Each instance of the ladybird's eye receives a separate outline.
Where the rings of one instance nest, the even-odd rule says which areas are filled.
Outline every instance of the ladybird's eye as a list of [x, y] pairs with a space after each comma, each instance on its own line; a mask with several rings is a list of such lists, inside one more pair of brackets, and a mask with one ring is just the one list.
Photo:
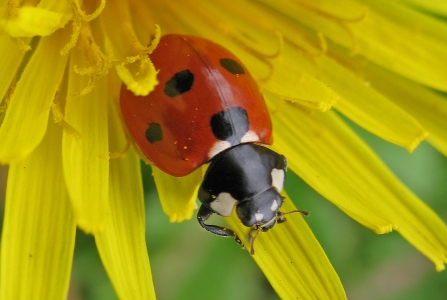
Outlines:
[[188, 69], [175, 73], [173, 77], [166, 82], [165, 85], [164, 93], [171, 98], [177, 96], [190, 90], [194, 82], [194, 74]]
[[245, 74], [245, 71], [241, 65], [236, 61], [232, 59], [226, 58], [222, 58], [224, 59], [220, 59], [220, 62], [221, 66], [225, 68], [226, 70], [235, 75]]

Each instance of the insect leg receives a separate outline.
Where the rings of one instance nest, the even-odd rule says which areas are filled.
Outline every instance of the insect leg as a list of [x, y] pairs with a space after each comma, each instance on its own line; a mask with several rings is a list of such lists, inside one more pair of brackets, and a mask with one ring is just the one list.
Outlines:
[[244, 246], [241, 240], [240, 239], [236, 234], [235, 232], [228, 228], [214, 225], [210, 225], [203, 223], [208, 220], [211, 215], [215, 212], [210, 209], [204, 205], [201, 205], [197, 215], [197, 219], [200, 225], [207, 231], [220, 236], [225, 237], [233, 237], [239, 245], [240, 244], [243, 248]]

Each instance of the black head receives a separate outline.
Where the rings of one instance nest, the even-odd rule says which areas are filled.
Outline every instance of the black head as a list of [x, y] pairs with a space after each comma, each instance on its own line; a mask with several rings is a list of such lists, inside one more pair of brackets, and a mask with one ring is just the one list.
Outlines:
[[[275, 187], [271, 187], [271, 188], [248, 199], [237, 204], [236, 209], [236, 213], [244, 225], [248, 227], [252, 227], [257, 230], [258, 229], [264, 232], [268, 230], [274, 226], [282, 215], [279, 210], [283, 202], [283, 197], [279, 193]], [[283, 220], [279, 220], [280, 223]]]
[[[205, 223], [211, 214], [216, 213], [223, 216], [231, 216], [234, 207], [239, 218], [244, 225], [251, 228], [251, 234], [268, 231], [278, 223], [285, 222], [285, 213], [279, 212], [284, 200], [280, 193], [284, 185], [287, 167], [287, 162], [285, 157], [261, 145], [247, 143], [234, 146], [222, 152], [213, 158], [200, 188], [198, 197], [203, 204], [197, 216], [200, 225], [208, 231], [221, 236], [233, 236], [239, 244], [241, 241], [231, 229]], [[254, 253], [253, 246], [254, 238], [249, 237], [252, 255]]]

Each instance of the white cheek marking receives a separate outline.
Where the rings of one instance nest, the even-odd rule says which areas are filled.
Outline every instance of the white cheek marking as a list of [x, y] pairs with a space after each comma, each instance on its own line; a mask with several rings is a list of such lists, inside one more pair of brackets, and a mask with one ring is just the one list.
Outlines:
[[271, 209], [272, 211], [276, 211], [278, 208], [278, 204], [276, 200], [273, 200], [270, 210]]
[[231, 143], [227, 141], [217, 141], [212, 147], [208, 153], [208, 158], [210, 159], [219, 153], [231, 147]]
[[271, 173], [272, 179], [272, 184], [280, 193], [283, 189], [285, 175], [284, 170], [274, 168]]
[[250, 130], [251, 131], [246, 132], [242, 138], [241, 139], [241, 143], [256, 142], [258, 142], [260, 140], [257, 134], [254, 132]]
[[258, 220], [258, 222], [262, 220], [264, 216], [262, 213], [255, 213], [255, 218], [257, 222]]
[[237, 200], [232, 197], [231, 194], [222, 191], [214, 201], [210, 203], [211, 208], [216, 212], [221, 215], [224, 216], [231, 216], [233, 208], [237, 202]]

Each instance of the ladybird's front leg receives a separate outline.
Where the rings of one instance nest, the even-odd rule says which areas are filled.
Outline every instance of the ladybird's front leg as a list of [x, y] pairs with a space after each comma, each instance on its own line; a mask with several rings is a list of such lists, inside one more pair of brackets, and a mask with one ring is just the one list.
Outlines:
[[225, 237], [233, 237], [237, 243], [244, 247], [244, 246], [241, 240], [236, 234], [235, 232], [228, 228], [214, 225], [210, 225], [203, 223], [208, 220], [211, 215], [215, 212], [210, 209], [206, 206], [205, 205], [201, 205], [197, 215], [197, 219], [200, 225], [207, 231], [220, 236]]

